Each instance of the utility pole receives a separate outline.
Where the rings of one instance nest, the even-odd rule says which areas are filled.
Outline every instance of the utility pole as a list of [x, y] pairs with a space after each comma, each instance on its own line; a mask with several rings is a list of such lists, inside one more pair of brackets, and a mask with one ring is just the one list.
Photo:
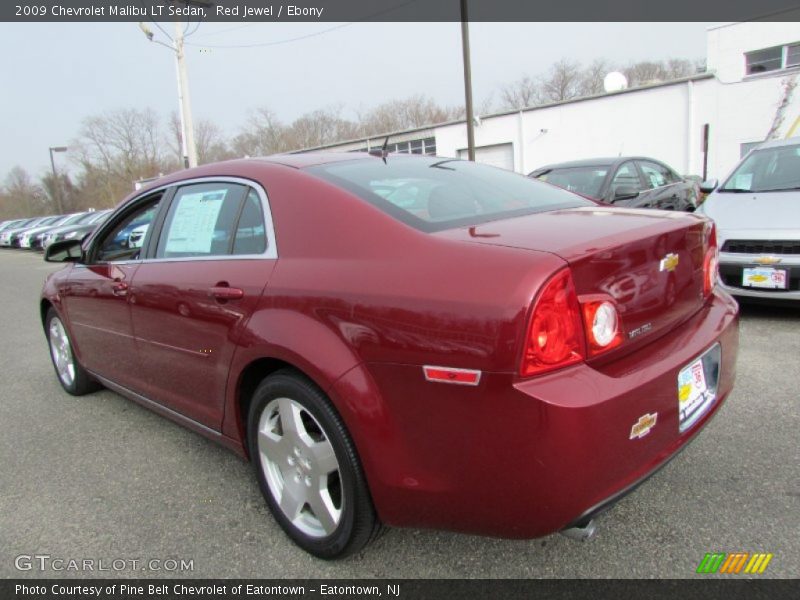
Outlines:
[[175, 52], [179, 105], [179, 111], [181, 126], [182, 153], [185, 167], [189, 168], [197, 166], [197, 154], [194, 136], [193, 122], [191, 110], [187, 71], [185, 61], [183, 29], [181, 21], [176, 18], [175, 25], [175, 38], [173, 42], [173, 47]]
[[469, 35], [468, 13], [467, 0], [460, 0], [461, 10], [461, 19], [462, 41], [465, 95], [468, 147], [468, 160], [475, 161], [474, 117], [472, 92]]

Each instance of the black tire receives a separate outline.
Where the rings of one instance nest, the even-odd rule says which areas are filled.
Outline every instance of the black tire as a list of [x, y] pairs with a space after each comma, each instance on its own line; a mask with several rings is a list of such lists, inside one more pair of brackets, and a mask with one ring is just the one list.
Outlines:
[[[312, 555], [326, 560], [343, 558], [361, 550], [379, 533], [380, 526], [354, 445], [341, 419], [324, 393], [312, 382], [294, 370], [286, 369], [277, 372], [265, 379], [254, 392], [248, 416], [248, 442], [251, 459], [259, 485], [269, 508], [277, 522], [294, 542]], [[303, 446], [297, 454], [285, 456], [276, 450], [267, 460], [259, 448], [259, 426], [276, 428], [269, 434], [277, 436], [278, 444], [293, 445], [296, 453], [300, 442], [295, 445], [290, 433], [285, 432], [282, 419], [283, 403], [288, 400], [297, 410], [298, 418], [302, 421], [304, 434], [313, 429], [314, 438], [306, 438], [321, 448], [328, 441], [335, 455], [337, 471], [326, 475], [325, 493], [333, 506], [338, 499], [338, 520], [329, 520], [327, 529], [320, 522], [320, 529], [312, 534], [304, 530], [303, 519], [313, 522], [317, 517], [311, 505], [314, 501], [294, 500], [294, 506], [302, 506], [293, 522], [280, 506], [277, 494], [270, 486], [283, 486], [283, 494], [292, 485], [301, 497], [304, 492], [318, 499], [316, 488], [306, 482], [315, 480], [324, 469], [314, 470], [311, 451]], [[305, 478], [308, 491], [303, 486], [302, 462], [309, 470]], [[297, 463], [291, 461], [296, 456]]]
[[[64, 324], [55, 309], [50, 308], [46, 314], [45, 323], [45, 333], [48, 343], [48, 349], [56, 374], [57, 379], [66, 392], [75, 396], [81, 396], [99, 390], [102, 386], [95, 380], [88, 373], [79, 363], [74, 353], [71, 340]], [[52, 328], [56, 320], [59, 325], [67, 342], [65, 354], [71, 360], [72, 368], [71, 376], [61, 375], [56, 358], [57, 352], [53, 350], [56, 341], [52, 332]]]

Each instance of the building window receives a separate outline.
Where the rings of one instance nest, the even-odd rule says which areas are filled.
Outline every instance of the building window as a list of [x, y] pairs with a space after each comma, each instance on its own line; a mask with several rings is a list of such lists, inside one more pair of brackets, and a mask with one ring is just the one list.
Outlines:
[[786, 50], [786, 56], [785, 67], [791, 67], [800, 65], [800, 44], [793, 44], [795, 45], [788, 46]]
[[[432, 156], [436, 156], [436, 144], [434, 136], [429, 138], [418, 139], [405, 142], [389, 143], [387, 147], [388, 152], [392, 153], [421, 154]], [[348, 151], [351, 152], [363, 152], [376, 151], [382, 149], [382, 143], [375, 141], [369, 148], [365, 147]]]
[[748, 75], [783, 69], [796, 66], [800, 66], [800, 43], [774, 47], [751, 52], [745, 54], [746, 64], [746, 72]]

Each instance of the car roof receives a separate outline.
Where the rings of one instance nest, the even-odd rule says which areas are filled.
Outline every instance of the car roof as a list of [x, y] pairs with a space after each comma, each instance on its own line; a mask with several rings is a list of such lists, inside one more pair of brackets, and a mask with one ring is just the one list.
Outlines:
[[[300, 154], [280, 154], [263, 157], [251, 157], [211, 163], [188, 169], [176, 171], [150, 181], [140, 189], [128, 195], [120, 204], [125, 204], [132, 198], [162, 187], [169, 186], [194, 177], [233, 176], [247, 176], [260, 166], [265, 166], [269, 164], [298, 169], [332, 163], [371, 160], [381, 160], [381, 158], [365, 152], [309, 152]], [[435, 159], [431, 156], [399, 153], [391, 155], [396, 156]]]
[[536, 172], [558, 168], [595, 167], [605, 167], [612, 166], [630, 160], [645, 160], [664, 164], [660, 160], [649, 157], [641, 156], [617, 156], [615, 157], [604, 157], [583, 159], [550, 164], [535, 169], [531, 172]]
[[365, 152], [308, 152], [310, 153], [288, 154], [280, 154], [264, 157], [256, 157], [248, 160], [262, 161], [279, 164], [296, 168], [302, 168], [324, 164], [369, 158], [380, 159]]
[[800, 145], [800, 137], [787, 138], [789, 139], [767, 141], [759, 145], [756, 149], [761, 149], [787, 146]]

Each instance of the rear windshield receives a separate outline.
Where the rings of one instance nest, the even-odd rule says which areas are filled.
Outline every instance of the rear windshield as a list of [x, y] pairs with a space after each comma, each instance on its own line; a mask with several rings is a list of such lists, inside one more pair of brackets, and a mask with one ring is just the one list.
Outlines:
[[500, 219], [558, 209], [593, 205], [590, 201], [518, 174], [492, 167], [454, 159], [389, 156], [385, 163], [374, 158], [314, 166], [306, 170], [319, 177], [354, 193], [394, 217], [420, 230], [430, 232], [456, 227], [474, 225]]

